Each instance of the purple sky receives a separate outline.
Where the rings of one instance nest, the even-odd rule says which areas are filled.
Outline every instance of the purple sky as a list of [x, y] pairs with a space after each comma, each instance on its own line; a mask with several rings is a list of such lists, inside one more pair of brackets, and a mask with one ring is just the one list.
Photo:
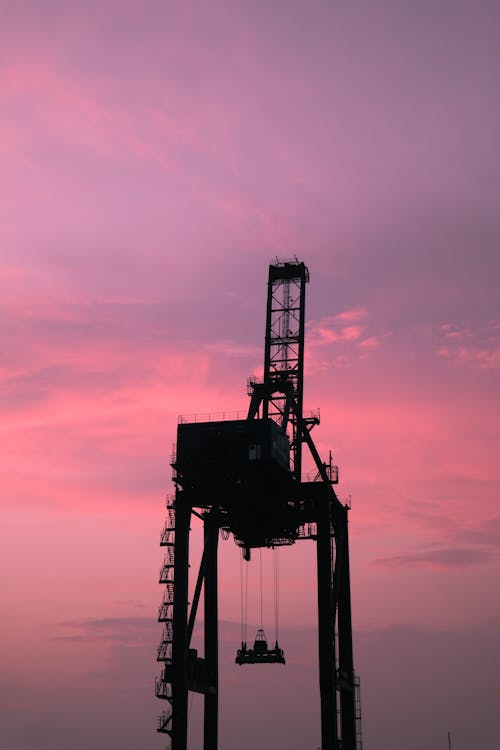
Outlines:
[[[362, 680], [364, 750], [441, 750], [452, 732], [453, 750], [495, 746], [499, 733], [499, 541], [500, 257], [499, 245], [500, 11], [496, 2], [326, 2], [233, 2], [0, 0], [0, 286], [2, 442], [1, 485], [3, 598], [0, 685], [0, 745], [8, 750], [86, 750], [90, 747], [154, 750], [166, 744], [153, 730], [162, 704], [153, 697], [154, 656], [162, 628], [154, 621], [162, 589], [156, 584], [165, 493], [171, 491], [169, 460], [179, 414], [247, 409], [246, 377], [262, 367], [267, 267], [272, 258], [296, 255], [308, 265], [305, 407], [322, 409], [315, 439], [324, 457], [331, 447], [340, 466], [340, 498], [352, 496], [351, 553], [356, 665]], [[240, 635], [239, 561], [235, 545], [228, 541], [221, 548], [221, 750], [277, 747], [316, 750], [319, 742], [313, 552], [306, 542], [281, 553], [281, 641], [287, 656], [287, 668], [239, 669], [232, 663]], [[200, 746], [198, 698], [191, 708], [192, 747]], [[199, 551], [199, 529], [194, 530], [194, 555]]]

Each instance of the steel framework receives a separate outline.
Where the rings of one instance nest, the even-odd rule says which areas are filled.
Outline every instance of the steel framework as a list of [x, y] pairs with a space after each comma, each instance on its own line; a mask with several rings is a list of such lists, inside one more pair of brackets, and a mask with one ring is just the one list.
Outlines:
[[[232, 533], [248, 561], [253, 548], [289, 545], [304, 538], [316, 541], [318, 621], [318, 644], [322, 750], [361, 750], [359, 687], [353, 664], [348, 531], [348, 506], [340, 502], [334, 490], [338, 474], [331, 462], [322, 462], [311, 436], [311, 429], [319, 423], [319, 414], [303, 416], [305, 288], [310, 276], [304, 263], [295, 259], [272, 264], [269, 268], [263, 380], [249, 380], [250, 404], [246, 420], [180, 422], [178, 426], [176, 455], [173, 461], [175, 496], [167, 507], [167, 517], [160, 541], [166, 552], [159, 579], [165, 588], [158, 619], [165, 625], [157, 656], [164, 669], [155, 684], [155, 695], [165, 701], [166, 708], [159, 719], [157, 730], [169, 738], [169, 750], [187, 750], [188, 692], [195, 691], [204, 694], [204, 750], [218, 750], [218, 625], [217, 552], [220, 529], [226, 535]], [[192, 601], [188, 607], [189, 532], [192, 514], [203, 520], [204, 547]], [[190, 646], [202, 588], [204, 592], [204, 654], [202, 658]], [[302, 480], [302, 448], [305, 443], [318, 470], [314, 481]]]

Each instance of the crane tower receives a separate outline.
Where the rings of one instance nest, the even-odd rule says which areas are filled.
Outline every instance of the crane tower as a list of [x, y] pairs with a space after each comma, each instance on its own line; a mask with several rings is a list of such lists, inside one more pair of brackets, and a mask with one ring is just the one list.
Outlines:
[[[337, 468], [321, 460], [310, 433], [319, 422], [319, 414], [303, 415], [305, 292], [310, 273], [304, 263], [296, 259], [272, 263], [269, 268], [263, 379], [248, 380], [250, 403], [246, 419], [191, 421], [180, 418], [173, 461], [175, 496], [167, 506], [167, 516], [160, 543], [166, 549], [159, 580], [165, 587], [158, 618], [164, 627], [156, 658], [163, 663], [161, 675], [155, 682], [155, 693], [166, 705], [156, 728], [169, 739], [168, 750], [187, 750], [188, 695], [191, 690], [204, 695], [203, 750], [218, 750], [218, 534], [233, 535], [247, 561], [253, 549], [289, 545], [303, 539], [316, 543], [321, 750], [361, 750], [359, 703], [359, 685], [353, 666], [348, 534], [348, 506], [339, 500], [334, 489], [338, 476]], [[188, 599], [189, 536], [192, 514], [203, 521], [204, 547], [190, 607]], [[204, 604], [203, 622], [204, 652], [203, 658], [190, 646], [202, 588]], [[302, 449], [306, 445], [318, 471], [313, 481], [302, 477]], [[269, 651], [256, 641], [256, 648], [262, 648], [256, 660], [282, 661], [279, 649]]]

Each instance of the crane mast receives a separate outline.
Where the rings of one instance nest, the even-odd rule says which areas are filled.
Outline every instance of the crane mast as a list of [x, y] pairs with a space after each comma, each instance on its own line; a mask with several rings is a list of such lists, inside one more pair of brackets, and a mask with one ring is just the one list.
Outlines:
[[[164, 665], [155, 685], [156, 696], [164, 701], [165, 709], [159, 718], [157, 730], [168, 738], [168, 750], [187, 750], [188, 691], [200, 692], [204, 697], [204, 750], [218, 750], [218, 584], [217, 554], [220, 532], [226, 539], [231, 533], [248, 561], [254, 548], [288, 546], [305, 539], [316, 543], [318, 623], [318, 648], [322, 750], [361, 750], [359, 687], [353, 664], [348, 535], [348, 506], [340, 502], [334, 489], [338, 476], [337, 468], [321, 460], [310, 433], [319, 422], [319, 414], [303, 415], [303, 396], [305, 312], [305, 289], [310, 275], [304, 263], [295, 259], [272, 263], [269, 268], [263, 379], [250, 378], [248, 385], [250, 403], [246, 420], [178, 421], [176, 453], [173, 459], [175, 497], [167, 504], [167, 516], [160, 543], [166, 550], [159, 581], [165, 586], [158, 619], [164, 627], [156, 658]], [[203, 521], [204, 547], [190, 609], [188, 603], [189, 531], [193, 514]], [[202, 588], [204, 592], [204, 657], [190, 646]], [[284, 662], [280, 648], [269, 651], [261, 635], [250, 660], [243, 658], [237, 663]], [[306, 445], [318, 470], [313, 482], [302, 477], [302, 447]]]

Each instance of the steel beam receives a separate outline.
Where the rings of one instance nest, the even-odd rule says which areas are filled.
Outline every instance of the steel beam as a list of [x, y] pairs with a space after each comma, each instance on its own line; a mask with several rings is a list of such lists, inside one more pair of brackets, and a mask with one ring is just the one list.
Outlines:
[[350, 584], [347, 508], [343, 508], [343, 513], [338, 513], [339, 518], [336, 522], [336, 534], [340, 542], [336, 553], [341, 556], [340, 575], [337, 594], [338, 602], [338, 633], [339, 655], [340, 696], [342, 750], [356, 750], [355, 684], [354, 686], [354, 678]]
[[208, 678], [211, 690], [204, 694], [204, 750], [217, 750], [218, 742], [218, 590], [217, 586], [218, 568], [218, 543], [219, 529], [217, 508], [204, 515], [204, 532], [206, 555], [204, 591], [204, 635], [205, 657]]
[[317, 576], [319, 673], [321, 712], [321, 743], [322, 750], [337, 750], [338, 746], [337, 737], [336, 683], [335, 650], [335, 612], [332, 593], [333, 581], [333, 549], [330, 525], [329, 503], [327, 495], [322, 500], [318, 500], [316, 510], [317, 537], [316, 541], [317, 549]]
[[175, 502], [175, 548], [173, 602], [172, 674], [172, 704], [173, 708], [172, 725], [172, 739], [171, 750], [187, 750], [188, 693], [188, 629], [187, 624], [188, 602], [189, 539], [191, 508], [190, 504], [185, 500], [184, 493], [177, 488]]

